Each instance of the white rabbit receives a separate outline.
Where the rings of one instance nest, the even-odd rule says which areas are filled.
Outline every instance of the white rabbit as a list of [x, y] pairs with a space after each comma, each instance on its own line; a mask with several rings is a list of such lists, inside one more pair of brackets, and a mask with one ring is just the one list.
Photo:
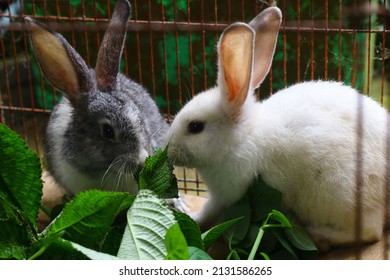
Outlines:
[[387, 151], [388, 112], [373, 100], [358, 93], [350, 87], [337, 82], [315, 81], [297, 84], [281, 91], [262, 102], [257, 102], [253, 91], [258, 87], [268, 73], [272, 60], [282, 16], [278, 8], [272, 7], [265, 10], [249, 23], [234, 23], [225, 29], [218, 43], [219, 71], [217, 86], [194, 97], [176, 116], [168, 132], [168, 153], [174, 164], [197, 169], [209, 188], [210, 197], [203, 210], [191, 215], [204, 228], [215, 223], [224, 209], [241, 198], [246, 192], [253, 179], [260, 174], [267, 184], [282, 192], [284, 207], [293, 211], [311, 235], [317, 246], [323, 249], [342, 244], [376, 241], [381, 237], [385, 223], [385, 198], [387, 194], [386, 184], [390, 174], [386, 173]]

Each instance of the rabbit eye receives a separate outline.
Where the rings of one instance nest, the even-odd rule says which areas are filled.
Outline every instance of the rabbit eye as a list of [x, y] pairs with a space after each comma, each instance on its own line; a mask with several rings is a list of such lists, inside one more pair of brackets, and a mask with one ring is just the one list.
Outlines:
[[204, 127], [204, 123], [200, 121], [191, 121], [188, 125], [188, 132], [192, 134], [197, 134], [203, 131]]
[[103, 138], [110, 140], [115, 139], [115, 130], [113, 126], [107, 123], [102, 123], [100, 127], [100, 131]]

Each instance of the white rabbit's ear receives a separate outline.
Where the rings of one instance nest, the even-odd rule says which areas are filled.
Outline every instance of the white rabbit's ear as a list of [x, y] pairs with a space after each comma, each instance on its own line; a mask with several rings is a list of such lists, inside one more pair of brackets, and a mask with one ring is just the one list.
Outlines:
[[227, 97], [227, 110], [230, 115], [234, 117], [238, 115], [246, 99], [249, 90], [252, 73], [253, 55], [254, 39], [255, 35], [253, 30], [246, 23], [235, 23], [226, 28], [221, 37], [219, 43], [219, 79], [218, 83], [221, 88], [221, 92]]
[[92, 87], [92, 83], [89, 70], [84, 61], [68, 42], [60, 35], [48, 29], [48, 27], [36, 21], [29, 17], [24, 18], [30, 32], [31, 44], [38, 62], [44, 75], [51, 84], [65, 94], [74, 106], [78, 103], [79, 92], [88, 92]]
[[106, 31], [99, 50], [96, 66], [96, 76], [98, 88], [103, 91], [110, 91], [116, 84], [116, 80], [120, 65], [120, 61], [125, 40], [127, 28], [127, 23], [129, 19], [131, 7], [129, 2], [126, 0], [117, 0], [112, 18]]
[[270, 68], [275, 50], [277, 38], [280, 26], [282, 19], [282, 14], [279, 8], [275, 7], [270, 7], [263, 11], [252, 20], [249, 24], [256, 32], [254, 54], [254, 58], [253, 75], [251, 85], [251, 89], [256, 89], [261, 83], [264, 79], [268, 73]]

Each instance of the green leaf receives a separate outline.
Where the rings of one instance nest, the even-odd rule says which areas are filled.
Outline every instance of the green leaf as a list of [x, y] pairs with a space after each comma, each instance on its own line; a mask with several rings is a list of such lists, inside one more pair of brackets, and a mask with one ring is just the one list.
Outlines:
[[206, 250], [208, 250], [211, 245], [228, 229], [242, 219], [244, 218], [242, 217], [233, 220], [227, 221], [215, 226], [209, 230], [202, 234], [202, 236], [204, 244]]
[[265, 259], [263, 260], [270, 260], [270, 258], [266, 253], [262, 252], [258, 253]]
[[122, 239], [124, 232], [124, 227], [114, 226], [112, 226], [109, 231], [105, 237], [104, 241], [102, 243], [101, 248], [101, 252], [116, 256], [118, 252]]
[[144, 166], [139, 176], [139, 186], [140, 190], [147, 189], [154, 191], [158, 196], [166, 198], [178, 198], [178, 193], [177, 180], [173, 172], [173, 167], [168, 160], [167, 149], [168, 145], [164, 150], [159, 150], [152, 156], [147, 158], [145, 162]]
[[17, 245], [5, 246], [2, 243], [0, 246], [0, 259], [13, 259], [22, 260], [26, 258], [27, 252], [29, 248], [28, 246]]
[[47, 234], [54, 234], [65, 230], [64, 238], [87, 247], [95, 248], [99, 248], [101, 242], [105, 237], [109, 230], [115, 218], [123, 207], [123, 202], [128, 199], [129, 194], [127, 193], [102, 191], [98, 190], [90, 190], [78, 194], [70, 203], [66, 204], [63, 211], [54, 221], [49, 228]]
[[171, 209], [164, 200], [159, 198], [153, 191], [145, 189], [139, 192], [133, 204], [130, 208], [127, 214], [128, 223], [125, 229], [121, 245], [118, 252], [118, 258], [136, 260], [164, 259], [167, 254], [165, 246], [165, 237], [168, 229], [177, 222]]
[[119, 209], [118, 213], [128, 209], [133, 203], [136, 197], [135, 195], [130, 195], [126, 196], [121, 205], [119, 208]]
[[276, 230], [272, 230], [272, 234], [276, 237], [279, 242], [287, 251], [294, 259], [298, 259], [298, 257], [295, 252], [295, 251], [288, 241], [281, 232], [280, 229], [274, 229]]
[[282, 225], [288, 228], [292, 228], [292, 225], [288, 219], [284, 214], [279, 211], [275, 210], [272, 210], [272, 211], [269, 217], [271, 217], [269, 218], [278, 222]]
[[231, 250], [228, 256], [227, 255], [227, 260], [241, 260], [241, 259], [237, 251], [235, 250]]
[[88, 260], [87, 256], [72, 246], [72, 243], [68, 241], [61, 238], [55, 238], [55, 239], [48, 241], [50, 246], [47, 246], [41, 243], [40, 244], [41, 246], [45, 246], [45, 249], [43, 253], [37, 257], [37, 259], [44, 260]]
[[6, 194], [0, 191], [0, 259], [26, 259], [28, 249], [37, 239], [37, 233], [22, 212], [8, 200]]
[[230, 244], [237, 244], [243, 241], [248, 232], [251, 220], [251, 211], [248, 197], [247, 195], [235, 203], [225, 210], [222, 220], [225, 221], [232, 220], [239, 217], [243, 217], [235, 225], [226, 230], [224, 234], [225, 240], [229, 240]]
[[302, 227], [298, 226], [294, 226], [291, 228], [286, 229], [285, 233], [287, 237], [287, 238], [291, 243], [293, 246], [301, 250], [308, 251], [316, 251], [317, 249], [310, 237]]
[[281, 192], [269, 186], [262, 180], [260, 176], [255, 179], [248, 190], [248, 195], [250, 200], [252, 212], [252, 221], [254, 222], [259, 221], [265, 218], [272, 210], [276, 209], [280, 209], [281, 205], [282, 196]]
[[200, 230], [198, 224], [187, 215], [183, 213], [174, 212], [175, 217], [178, 222], [180, 226], [180, 228], [185, 237], [188, 246], [192, 246], [197, 247], [202, 250], [205, 250], [205, 247], [202, 238]]
[[259, 225], [258, 225], [255, 223], [251, 223], [249, 226], [248, 231], [245, 237], [239, 245], [242, 248], [247, 248], [252, 246], [258, 234]]
[[73, 242], [71, 242], [72, 247], [74, 248], [92, 260], [118, 260], [120, 259], [115, 256], [104, 253], [99, 252], [85, 247]]
[[44, 254], [47, 249], [48, 248], [54, 243], [60, 239], [63, 234], [63, 232], [61, 232], [54, 234], [42, 237], [37, 243], [35, 243], [31, 251], [33, 254], [27, 259], [32, 260], [39, 258], [42, 254]]
[[42, 194], [41, 168], [40, 161], [36, 154], [31, 150], [28, 147], [22, 139], [14, 132], [4, 125], [0, 123], [0, 191], [4, 192], [16, 207], [20, 208], [28, 219], [35, 229], [37, 229], [37, 217], [40, 205]]
[[164, 258], [167, 260], [188, 260], [189, 258], [189, 253], [187, 243], [178, 223], [176, 223], [168, 229], [168, 230], [165, 237], [165, 246], [167, 250], [167, 256]]
[[197, 247], [190, 246], [188, 247], [189, 253], [189, 260], [213, 260], [211, 256], [207, 254], [204, 250], [202, 250]]

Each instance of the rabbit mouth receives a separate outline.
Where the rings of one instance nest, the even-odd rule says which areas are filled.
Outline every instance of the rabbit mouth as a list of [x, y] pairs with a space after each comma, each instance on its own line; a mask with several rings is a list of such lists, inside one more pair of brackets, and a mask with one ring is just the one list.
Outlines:
[[184, 152], [182, 148], [178, 148], [173, 145], [168, 145], [168, 157], [170, 161], [173, 165], [191, 168], [193, 168], [192, 164], [191, 164], [186, 152]]
[[136, 179], [141, 169], [141, 164], [134, 164], [130, 158], [124, 155], [122, 155], [113, 160], [113, 161], [107, 169], [102, 177], [101, 182], [101, 188], [109, 186], [111, 190], [118, 191], [128, 191], [133, 192], [133, 190], [137, 188], [136, 186]]

